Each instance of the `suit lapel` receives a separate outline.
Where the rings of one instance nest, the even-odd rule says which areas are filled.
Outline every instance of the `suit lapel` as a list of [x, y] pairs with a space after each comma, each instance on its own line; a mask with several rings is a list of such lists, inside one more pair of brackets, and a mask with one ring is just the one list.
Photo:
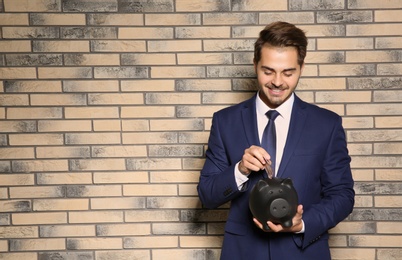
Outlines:
[[296, 148], [298, 142], [301, 137], [302, 130], [304, 127], [307, 115], [305, 108], [305, 103], [302, 101], [295, 95], [295, 99], [292, 111], [291, 119], [289, 127], [289, 130], [282, 158], [278, 172], [277, 176], [282, 178], [282, 176], [291, 157], [295, 148]]
[[256, 99], [255, 101], [256, 96], [253, 97], [246, 102], [244, 107], [241, 111], [243, 126], [247, 141], [249, 145], [249, 146], [254, 145], [260, 145], [260, 143], [258, 135], [258, 131], [256, 113]]

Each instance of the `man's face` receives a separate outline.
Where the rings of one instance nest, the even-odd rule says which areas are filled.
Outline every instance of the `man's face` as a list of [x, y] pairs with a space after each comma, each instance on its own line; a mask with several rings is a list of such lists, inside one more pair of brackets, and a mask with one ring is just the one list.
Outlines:
[[260, 98], [271, 108], [276, 108], [286, 101], [291, 96], [297, 85], [303, 69], [305, 65], [300, 66], [297, 61], [298, 61], [297, 50], [293, 47], [268, 47], [264, 46], [261, 51], [261, 60], [256, 64], [254, 64], [260, 90]]

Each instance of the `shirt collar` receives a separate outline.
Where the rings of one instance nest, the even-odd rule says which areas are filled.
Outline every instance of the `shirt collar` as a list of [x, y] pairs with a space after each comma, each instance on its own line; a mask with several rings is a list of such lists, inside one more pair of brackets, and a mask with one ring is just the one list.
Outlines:
[[[281, 114], [279, 115], [285, 119], [289, 119], [290, 118], [293, 105], [294, 101], [294, 93], [292, 93], [288, 100], [285, 101], [285, 102], [275, 109], [276, 110]], [[271, 110], [261, 99], [259, 96], [259, 93], [257, 93], [256, 104], [256, 109], [258, 114], [261, 115], [265, 115], [267, 111]]]

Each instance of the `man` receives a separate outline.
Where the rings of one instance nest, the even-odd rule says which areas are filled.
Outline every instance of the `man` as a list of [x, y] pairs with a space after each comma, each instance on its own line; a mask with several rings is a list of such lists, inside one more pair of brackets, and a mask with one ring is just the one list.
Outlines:
[[[307, 45], [307, 39], [303, 31], [291, 24], [283, 22], [275, 22], [265, 27], [255, 44], [254, 65], [258, 81], [259, 91], [253, 98], [215, 113], [213, 117], [205, 164], [202, 170], [198, 187], [199, 198], [207, 208], [215, 208], [230, 201], [231, 205], [226, 225], [221, 255], [221, 259], [234, 260], [239, 259], [268, 260], [300, 260], [331, 259], [328, 242], [328, 230], [346, 218], [352, 211], [354, 203], [353, 180], [351, 174], [349, 157], [341, 117], [334, 113], [303, 101], [296, 96], [294, 92], [303, 71]], [[264, 168], [267, 163], [273, 166], [277, 178], [291, 178], [299, 198], [299, 205], [291, 227], [286, 228], [268, 221], [269, 231], [264, 231], [262, 224], [252, 216], [249, 207], [249, 194], [256, 182], [266, 176]], [[261, 141], [265, 126], [269, 120], [265, 114], [269, 110], [275, 110], [280, 113], [275, 120], [276, 130], [276, 148], [275, 159], [270, 163], [271, 155], [262, 146]]]

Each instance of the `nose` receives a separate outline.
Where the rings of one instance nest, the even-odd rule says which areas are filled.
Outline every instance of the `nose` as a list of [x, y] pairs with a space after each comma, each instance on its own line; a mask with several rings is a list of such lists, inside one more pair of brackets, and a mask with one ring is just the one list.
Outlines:
[[274, 87], [278, 87], [282, 86], [283, 82], [282, 75], [280, 74], [276, 74], [272, 80], [271, 83]]

